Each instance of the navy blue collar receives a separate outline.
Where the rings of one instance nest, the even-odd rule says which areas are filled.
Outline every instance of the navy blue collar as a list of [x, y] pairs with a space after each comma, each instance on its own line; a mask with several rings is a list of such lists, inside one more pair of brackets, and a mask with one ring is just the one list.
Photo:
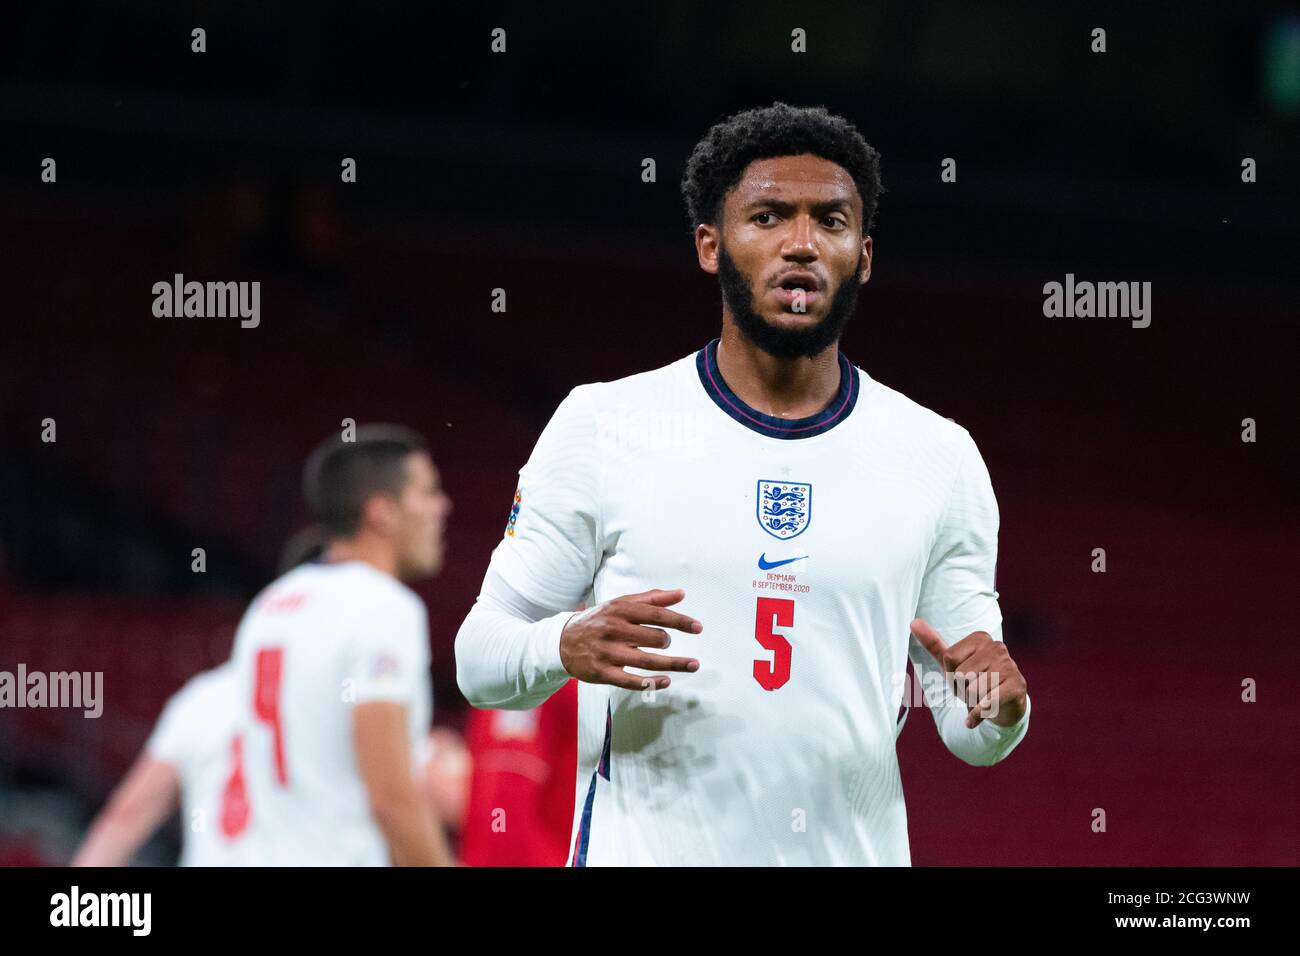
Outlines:
[[811, 416], [794, 420], [780, 418], [763, 413], [750, 407], [733, 392], [721, 375], [717, 361], [717, 350], [720, 339], [714, 339], [698, 352], [696, 358], [697, 371], [703, 388], [716, 405], [737, 422], [758, 433], [780, 439], [800, 439], [814, 436], [829, 430], [847, 418], [853, 409], [859, 393], [858, 374], [842, 352], [837, 352], [840, 369], [840, 382], [834, 397], [823, 410]]

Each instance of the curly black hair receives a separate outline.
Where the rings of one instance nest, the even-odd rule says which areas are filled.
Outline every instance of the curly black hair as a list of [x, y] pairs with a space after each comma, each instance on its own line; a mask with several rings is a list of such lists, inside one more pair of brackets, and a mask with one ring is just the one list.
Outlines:
[[747, 166], [754, 160], [810, 153], [840, 165], [853, 177], [863, 203], [862, 235], [866, 236], [873, 228], [879, 197], [885, 191], [880, 179], [879, 154], [848, 121], [820, 107], [796, 107], [777, 101], [770, 106], [740, 111], [714, 125], [695, 146], [687, 162], [680, 186], [691, 231], [700, 223], [719, 225], [726, 192], [737, 184]]

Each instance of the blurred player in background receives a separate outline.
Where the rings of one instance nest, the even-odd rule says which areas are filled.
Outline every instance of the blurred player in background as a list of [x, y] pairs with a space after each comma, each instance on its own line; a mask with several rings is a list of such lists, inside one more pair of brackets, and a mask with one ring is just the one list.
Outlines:
[[468, 805], [462, 830], [460, 857], [468, 866], [564, 866], [572, 824], [577, 762], [577, 681], [572, 680], [538, 707], [528, 710], [472, 710], [467, 724], [466, 740], [473, 763]]
[[319, 525], [312, 525], [292, 535], [284, 545], [277, 563], [277, 576], [283, 575], [303, 564], [318, 561], [323, 555], [329, 543]]
[[75, 866], [123, 866], [179, 808], [181, 815], [182, 850], [179, 863], [184, 866], [222, 866], [243, 864], [243, 840], [249, 815], [241, 784], [241, 742], [236, 733], [236, 708], [234, 673], [229, 663], [194, 676], [168, 701], [142, 753], [93, 822], [87, 836], [71, 863]]
[[[450, 727], [434, 726], [428, 734], [422, 773], [417, 774], [437, 821], [453, 834], [459, 834], [464, 820], [469, 791], [472, 760], [461, 733]], [[302, 564], [320, 560], [328, 544], [319, 526], [310, 526], [293, 535], [285, 544], [278, 562], [278, 574], [284, 574]]]
[[267, 587], [253, 602], [239, 627], [233, 652], [251, 819], [246, 841], [249, 863], [256, 865], [454, 865], [450, 850], [416, 775], [422, 770], [432, 710], [427, 615], [423, 602], [401, 582], [437, 574], [442, 565], [444, 524], [451, 507], [422, 438], [396, 425], [358, 426], [353, 441], [333, 436], [311, 454], [304, 471], [305, 497], [327, 543], [319, 559], [294, 568]]
[[[999, 515], [988, 472], [968, 430], [870, 377], [839, 351], [839, 339], [871, 270], [871, 229], [881, 188], [878, 154], [849, 123], [825, 110], [778, 104], [737, 114], [711, 128], [689, 157], [682, 185], [700, 267], [719, 278], [723, 301], [721, 334], [696, 352], [657, 370], [575, 388], [556, 410], [523, 468], [504, 536], [493, 553], [482, 591], [456, 639], [458, 686], [475, 707], [534, 708], [575, 677], [579, 678], [579, 770], [570, 858], [573, 865], [909, 865], [910, 853], [895, 739], [908, 657], [922, 677], [939, 734], [950, 751], [969, 764], [1002, 760], [1028, 732], [1027, 684], [1004, 647], [994, 579]], [[593, 607], [568, 611], [594, 590]]]

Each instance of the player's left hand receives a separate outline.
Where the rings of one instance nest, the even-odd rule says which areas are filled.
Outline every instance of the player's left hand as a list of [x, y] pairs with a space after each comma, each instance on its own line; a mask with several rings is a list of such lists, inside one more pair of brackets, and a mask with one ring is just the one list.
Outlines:
[[911, 633], [941, 666], [955, 695], [970, 708], [966, 721], [967, 728], [974, 728], [983, 720], [988, 719], [998, 726], [1009, 727], [1018, 722], [1026, 711], [1027, 683], [1003, 643], [984, 631], [973, 632], [950, 646], [924, 619], [916, 618], [910, 624]]

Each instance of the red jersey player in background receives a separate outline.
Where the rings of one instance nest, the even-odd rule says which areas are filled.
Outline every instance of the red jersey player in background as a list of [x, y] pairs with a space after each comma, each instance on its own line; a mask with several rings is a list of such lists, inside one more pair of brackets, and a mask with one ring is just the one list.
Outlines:
[[573, 811], [577, 765], [577, 681], [573, 679], [538, 708], [519, 711], [472, 709], [466, 727], [466, 742], [473, 760], [469, 798], [462, 828], [461, 859], [468, 866], [563, 866], [567, 858]]

